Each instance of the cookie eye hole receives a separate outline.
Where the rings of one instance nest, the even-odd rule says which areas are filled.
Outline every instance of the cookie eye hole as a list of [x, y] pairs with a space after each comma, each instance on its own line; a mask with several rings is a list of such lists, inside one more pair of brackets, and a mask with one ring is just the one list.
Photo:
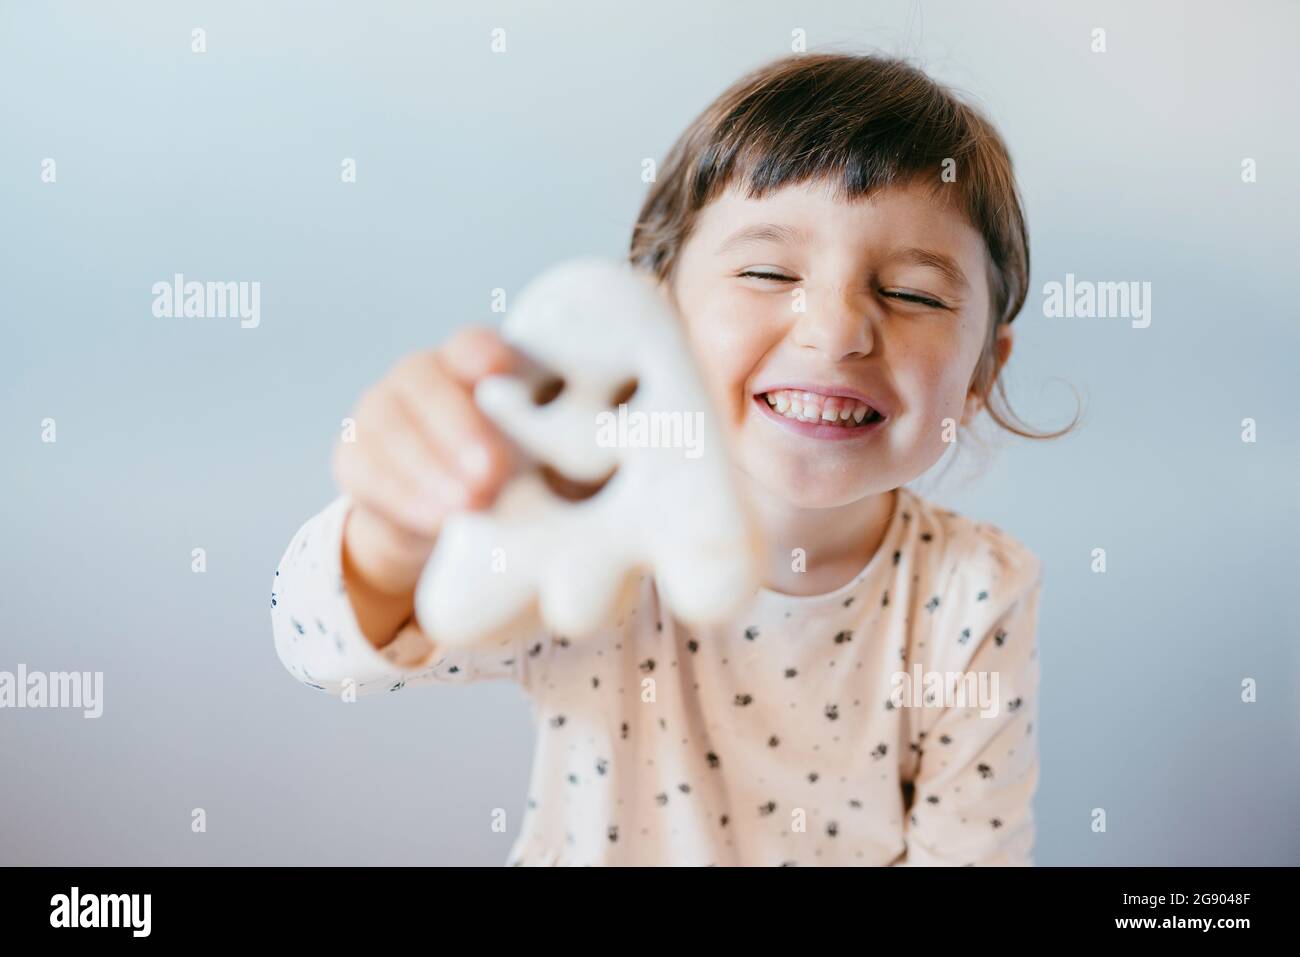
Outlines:
[[563, 391], [566, 383], [562, 377], [552, 376], [544, 379], [537, 384], [533, 391], [533, 401], [535, 406], [544, 406], [554, 401]]
[[636, 394], [639, 384], [637, 378], [631, 378], [620, 385], [611, 398], [611, 405], [616, 408], [621, 405], [629, 401]]

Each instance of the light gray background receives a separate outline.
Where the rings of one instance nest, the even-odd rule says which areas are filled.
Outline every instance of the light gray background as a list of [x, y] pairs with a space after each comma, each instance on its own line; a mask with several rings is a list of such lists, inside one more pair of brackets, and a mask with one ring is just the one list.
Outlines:
[[[527, 702], [511, 684], [420, 690], [343, 704], [297, 684], [275, 659], [268, 616], [272, 571], [295, 528], [330, 499], [329, 449], [357, 394], [404, 352], [434, 343], [463, 321], [491, 322], [490, 289], [517, 289], [542, 266], [576, 253], [622, 254], [642, 195], [641, 159], [660, 158], [682, 127], [738, 74], [788, 50], [792, 29], [805, 28], [811, 47], [904, 53], [983, 103], [1010, 141], [1028, 206], [1036, 290], [1020, 319], [1010, 381], [1018, 408], [1038, 425], [1060, 425], [1081, 390], [1088, 420], [1077, 435], [1057, 443], [1010, 443], [978, 478], [923, 492], [1025, 540], [1047, 563], [1040, 632], [1043, 681], [1038, 858], [1040, 864], [1275, 864], [1300, 862], [1297, 678], [1296, 358], [1300, 337], [1295, 278], [1300, 161], [1295, 4], [786, 2], [611, 4], [0, 3], [0, 371], [1, 669], [103, 670], [106, 713], [96, 722], [69, 711], [0, 711], [0, 862], [26, 864], [502, 863], [518, 827], [532, 748]], [[150, 286], [173, 275], [263, 282], [262, 324], [152, 318]], [[1043, 319], [1039, 289], [1069, 271], [1083, 279], [1152, 281], [1153, 322]], [[489, 30], [507, 29], [508, 54], [489, 53]], [[489, 831], [493, 807], [508, 809], [510, 833]], [[1259, 703], [1239, 702], [1242, 678], [1258, 679]], [[1108, 549], [1108, 574], [1090, 572], [1090, 549]], [[342, 158], [358, 159], [359, 182], [340, 184]], [[190, 52], [191, 28], [207, 28], [208, 53]], [[1107, 29], [1108, 53], [1090, 53], [1090, 30]], [[208, 573], [190, 573], [194, 546], [208, 549]], [[1258, 183], [1240, 182], [1242, 157], [1258, 160]], [[207, 809], [208, 833], [190, 833], [193, 807]], [[57, 444], [40, 443], [40, 421], [57, 419]], [[1240, 421], [1257, 419], [1258, 443], [1241, 443]], [[1090, 831], [1092, 808], [1107, 809], [1108, 833]], [[57, 160], [57, 184], [39, 182], [44, 157]]]

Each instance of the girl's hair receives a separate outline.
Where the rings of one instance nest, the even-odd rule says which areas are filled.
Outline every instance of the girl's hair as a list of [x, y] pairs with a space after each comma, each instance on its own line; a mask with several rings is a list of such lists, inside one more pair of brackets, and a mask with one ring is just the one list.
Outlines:
[[668, 282], [699, 213], [734, 181], [742, 184], [755, 200], [783, 187], [818, 180], [829, 182], [845, 200], [857, 199], [885, 187], [930, 180], [935, 193], [954, 191], [966, 216], [983, 237], [988, 251], [992, 317], [973, 383], [992, 419], [1008, 431], [1029, 438], [1054, 438], [1071, 430], [1074, 423], [1055, 433], [1034, 432], [1010, 409], [998, 367], [995, 345], [998, 326], [1015, 320], [1028, 293], [1029, 256], [1027, 228], [1008, 150], [990, 121], [920, 70], [900, 60], [884, 56], [820, 53], [785, 56], [744, 76], [724, 92], [691, 123], [670, 150], [645, 201], [632, 234], [629, 260]]

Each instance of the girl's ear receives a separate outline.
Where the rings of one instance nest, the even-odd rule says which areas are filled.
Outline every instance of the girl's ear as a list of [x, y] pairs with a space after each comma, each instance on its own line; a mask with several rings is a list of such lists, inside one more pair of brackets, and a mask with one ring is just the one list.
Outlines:
[[[994, 371], [990, 387], [1000, 373], [1011, 353], [1013, 342], [1013, 335], [1010, 325], [1004, 323], [998, 328], [993, 348], [994, 352]], [[961, 425], [967, 427], [981, 409], [984, 404], [974, 383], [973, 382], [964, 404]]]

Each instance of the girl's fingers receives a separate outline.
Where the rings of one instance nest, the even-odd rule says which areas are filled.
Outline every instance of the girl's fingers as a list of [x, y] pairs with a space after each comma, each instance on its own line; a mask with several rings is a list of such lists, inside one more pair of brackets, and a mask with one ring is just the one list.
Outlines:
[[407, 535], [434, 539], [448, 508], [434, 497], [424, 493], [420, 486], [394, 468], [376, 460], [373, 455], [341, 452], [335, 459], [335, 476], [339, 485], [356, 502], [377, 512]]
[[471, 497], [455, 465], [441, 447], [427, 433], [424, 425], [408, 405], [397, 388], [385, 392], [385, 424], [382, 434], [381, 458], [410, 479], [412, 484], [419, 486], [425, 496], [434, 498], [449, 508], [463, 508], [471, 505]]
[[554, 390], [563, 384], [562, 377], [527, 354], [513, 347], [492, 330], [484, 327], [469, 327], [458, 332], [435, 356], [445, 373], [471, 394], [479, 381], [489, 375], [500, 374], [511, 375], [531, 385], [536, 395], [554, 394]]
[[[515, 466], [515, 455], [508, 441], [477, 407], [472, 398], [472, 384], [488, 374], [513, 372], [525, 367], [520, 355], [488, 328], [470, 328], [455, 335], [442, 349], [408, 355], [374, 388], [364, 394], [356, 410], [357, 441], [337, 446], [334, 467], [339, 484], [370, 514], [359, 526], [369, 542], [397, 552], [417, 552], [435, 537], [450, 510], [488, 507]], [[379, 543], [380, 534], [370, 527], [381, 522], [391, 523], [394, 541]]]
[[382, 514], [409, 535], [433, 538], [448, 510], [465, 506], [465, 497], [459, 481], [426, 445], [412, 426], [398, 424], [405, 413], [395, 399], [379, 397], [365, 399], [357, 417], [358, 442], [340, 443], [335, 456], [336, 477], [341, 487], [357, 501]]
[[444, 373], [428, 377], [401, 377], [393, 382], [405, 412], [415, 423], [444, 466], [459, 477], [465, 491], [468, 507], [479, 508], [489, 505], [514, 467], [515, 456], [508, 442], [478, 408], [471, 396], [461, 385]]
[[526, 372], [530, 363], [521, 353], [511, 347], [493, 330], [478, 325], [461, 329], [455, 333], [436, 354], [442, 369], [467, 391], [471, 391], [480, 379], [493, 374], [520, 374]]

